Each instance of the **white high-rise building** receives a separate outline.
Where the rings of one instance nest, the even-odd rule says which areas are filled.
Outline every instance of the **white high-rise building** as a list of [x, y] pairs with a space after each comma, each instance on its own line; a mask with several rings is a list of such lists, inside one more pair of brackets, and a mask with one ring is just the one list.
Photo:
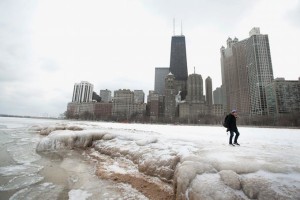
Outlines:
[[93, 84], [90, 83], [86, 81], [82, 81], [79, 83], [75, 83], [74, 86], [72, 101], [73, 102], [81, 103], [86, 102], [91, 102], [92, 100], [93, 88]]

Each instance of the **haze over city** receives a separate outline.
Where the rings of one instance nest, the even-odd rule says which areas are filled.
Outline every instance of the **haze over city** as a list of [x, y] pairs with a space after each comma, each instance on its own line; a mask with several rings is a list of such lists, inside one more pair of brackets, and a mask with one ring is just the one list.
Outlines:
[[[88, 81], [94, 85], [94, 91], [99, 93], [100, 89], [108, 89], [112, 91], [120, 89], [143, 90], [147, 96], [149, 90], [154, 90], [154, 75], [155, 67], [169, 67], [171, 38], [173, 34], [173, 19], [175, 18], [175, 34], [185, 34], [186, 42], [188, 74], [194, 73], [194, 66], [197, 74], [201, 74], [204, 79], [209, 76], [212, 78], [213, 90], [221, 84], [220, 48], [225, 45], [228, 37], [237, 37], [240, 41], [248, 37], [248, 33], [252, 27], [260, 27], [261, 33], [269, 35], [270, 47], [274, 73], [274, 77], [283, 77], [287, 80], [296, 80], [300, 75], [300, 63], [298, 49], [300, 45], [300, 0], [283, 1], [277, 0], [233, 1], [219, 2], [190, 0], [186, 1], [171, 1], [155, 2], [147, 0], [119, 1], [73, 1], [69, 0], [59, 1], [15, 0], [17, 1], [1, 0], [0, 5], [0, 88], [2, 92], [0, 103], [0, 114], [57, 116], [65, 111], [67, 103], [71, 101], [74, 83], [82, 81]], [[180, 25], [182, 20], [182, 31]]]

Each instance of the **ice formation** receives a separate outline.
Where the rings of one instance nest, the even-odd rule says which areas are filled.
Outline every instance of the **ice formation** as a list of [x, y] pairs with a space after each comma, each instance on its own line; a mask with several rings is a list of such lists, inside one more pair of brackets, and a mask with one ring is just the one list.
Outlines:
[[[44, 137], [35, 148], [38, 152], [61, 149], [84, 148], [88, 147], [91, 158], [98, 160], [102, 165], [102, 170], [121, 176], [125, 174], [136, 177], [139, 172], [153, 181], [156, 178], [160, 180], [161, 186], [167, 188], [172, 185], [174, 197], [179, 200], [184, 199], [300, 199], [300, 160], [299, 156], [300, 150], [300, 137], [299, 130], [287, 130], [242, 128], [240, 131], [245, 140], [241, 147], [229, 147], [226, 142], [228, 138], [225, 134], [220, 137], [220, 133], [225, 131], [218, 127], [201, 127], [173, 126], [127, 125], [109, 123], [87, 124], [81, 125], [60, 125], [56, 127], [37, 129]], [[61, 127], [77, 127], [75, 128], [63, 128]], [[111, 160], [108, 164], [107, 157]], [[252, 142], [256, 145], [251, 146]]]

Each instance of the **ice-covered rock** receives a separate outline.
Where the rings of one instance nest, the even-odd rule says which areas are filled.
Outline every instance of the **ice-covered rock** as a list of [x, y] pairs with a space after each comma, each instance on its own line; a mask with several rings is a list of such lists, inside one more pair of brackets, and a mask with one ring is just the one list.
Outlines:
[[66, 127], [64, 126], [55, 126], [51, 127], [48, 127], [41, 130], [40, 129], [40, 134], [43, 135], [48, 135], [52, 132], [58, 130], [66, 130]]
[[239, 190], [241, 189], [241, 185], [238, 174], [231, 170], [221, 170], [223, 171], [219, 172], [221, 178], [224, 183], [233, 189]]
[[205, 163], [201, 163], [196, 161], [185, 161], [182, 163], [178, 164], [178, 165], [175, 172], [174, 179], [174, 189], [176, 192], [176, 199], [185, 199], [185, 196], [188, 188], [190, 184], [193, 180], [198, 174], [209, 173], [216, 173], [216, 170], [210, 165]]
[[151, 143], [156, 143], [158, 141], [157, 138], [153, 137], [152, 138], [142, 139], [136, 141], [136, 144], [140, 146], [144, 146]]
[[205, 174], [197, 175], [197, 177], [191, 183], [189, 188], [185, 194], [184, 198], [180, 198], [182, 199], [199, 200], [197, 199], [214, 200], [238, 200], [245, 199], [242, 194], [240, 194], [231, 188], [226, 186], [221, 180], [219, 174], [213, 173], [214, 174], [207, 173], [203, 173]]
[[166, 149], [155, 143], [152, 143], [157, 140], [150, 140], [143, 142], [139, 141], [144, 145], [137, 145], [136, 141], [126, 140], [122, 138], [116, 138], [112, 140], [108, 141], [100, 140], [95, 142], [93, 146], [94, 146], [95, 150], [99, 151], [100, 153], [114, 157], [125, 157], [133, 162], [138, 165], [139, 171], [147, 175], [154, 176], [158, 177], [167, 181], [171, 181], [173, 177], [175, 168], [179, 160], [176, 152], [171, 149]]
[[66, 130], [79, 131], [83, 130], [83, 128], [75, 125], [71, 125], [69, 126], [66, 124], [58, 124], [54, 125], [48, 126], [35, 125], [29, 128], [29, 130], [31, 130], [39, 132], [39, 134], [44, 135], [49, 135], [51, 132], [59, 130]]
[[93, 141], [101, 139], [106, 133], [102, 133], [102, 132], [96, 130], [82, 131], [75, 131], [66, 130], [62, 131], [56, 131], [52, 132], [49, 136], [42, 139], [38, 144], [36, 148], [37, 152], [49, 150], [62, 149], [66, 148], [71, 149], [75, 147], [81, 148], [85, 148], [91, 146]]
[[262, 177], [252, 176], [254, 177], [243, 177], [241, 180], [241, 184], [243, 192], [251, 199], [267, 200], [271, 199], [286, 200], [299, 199], [300, 190], [298, 189], [295, 190], [295, 186], [294, 188], [293, 185], [288, 185], [288, 186], [281, 183], [272, 182]]

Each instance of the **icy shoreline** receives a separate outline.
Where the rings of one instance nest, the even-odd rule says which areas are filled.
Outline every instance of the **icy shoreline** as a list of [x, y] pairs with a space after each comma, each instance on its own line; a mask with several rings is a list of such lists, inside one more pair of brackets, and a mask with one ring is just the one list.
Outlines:
[[179, 126], [157, 125], [128, 125], [113, 123], [90, 123], [74, 123], [60, 124], [48, 127], [33, 127], [32, 129], [45, 136], [38, 144], [36, 149], [38, 152], [51, 150], [81, 148], [89, 150], [90, 157], [97, 160], [99, 164], [97, 173], [100, 177], [130, 184], [149, 198], [155, 198], [134, 183], [133, 178], [137, 180], [144, 180], [148, 183], [157, 186], [156, 189], [167, 194], [164, 199], [247, 199], [297, 199], [300, 195], [300, 182], [299, 151], [300, 135], [299, 130], [254, 129], [244, 128], [240, 129], [241, 137], [245, 139], [241, 147], [228, 147], [227, 142], [228, 137], [223, 129], [216, 127]]

